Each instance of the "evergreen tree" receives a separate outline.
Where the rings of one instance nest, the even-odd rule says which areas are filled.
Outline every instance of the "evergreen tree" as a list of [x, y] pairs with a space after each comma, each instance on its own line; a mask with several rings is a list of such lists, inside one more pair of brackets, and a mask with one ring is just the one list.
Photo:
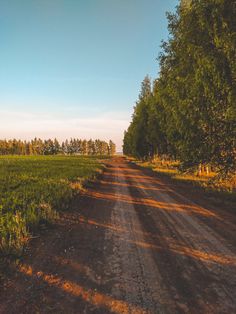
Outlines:
[[236, 164], [236, 73], [236, 25], [235, 21], [236, 11], [236, 2], [231, 0], [182, 0], [176, 14], [168, 14], [170, 36], [168, 41], [162, 44], [163, 51], [159, 58], [160, 64], [160, 77], [154, 81], [152, 92], [150, 79], [146, 77], [143, 82], [139, 99], [135, 107], [131, 123], [124, 135], [124, 142], [123, 147], [124, 153], [141, 158], [152, 157], [156, 154], [169, 156], [180, 159], [183, 165], [189, 167], [201, 164], [212, 164], [226, 173], [235, 170]]

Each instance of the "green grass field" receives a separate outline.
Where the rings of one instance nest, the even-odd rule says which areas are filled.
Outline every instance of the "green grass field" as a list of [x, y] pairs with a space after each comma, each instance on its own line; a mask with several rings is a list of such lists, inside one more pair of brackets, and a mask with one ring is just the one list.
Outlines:
[[22, 249], [34, 230], [38, 227], [41, 222], [52, 221], [57, 215], [57, 211], [67, 209], [73, 196], [78, 193], [85, 181], [95, 178], [96, 174], [101, 171], [102, 165], [95, 157], [65, 156], [0, 156], [0, 256], [21, 254]]

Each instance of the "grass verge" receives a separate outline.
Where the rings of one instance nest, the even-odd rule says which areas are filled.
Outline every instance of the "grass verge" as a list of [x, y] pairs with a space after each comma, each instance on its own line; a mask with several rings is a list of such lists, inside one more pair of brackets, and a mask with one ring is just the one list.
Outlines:
[[183, 191], [188, 191], [189, 193], [191, 189], [193, 193], [200, 192], [202, 197], [207, 201], [210, 201], [212, 205], [221, 206], [230, 210], [235, 211], [236, 197], [236, 180], [235, 176], [230, 179], [226, 180], [221, 180], [217, 179], [215, 173], [209, 173], [203, 172], [201, 176], [197, 172], [181, 172], [179, 169], [179, 162], [164, 161], [158, 160], [154, 162], [143, 162], [135, 160], [130, 160], [139, 166], [151, 170], [155, 173], [161, 178], [170, 180]]

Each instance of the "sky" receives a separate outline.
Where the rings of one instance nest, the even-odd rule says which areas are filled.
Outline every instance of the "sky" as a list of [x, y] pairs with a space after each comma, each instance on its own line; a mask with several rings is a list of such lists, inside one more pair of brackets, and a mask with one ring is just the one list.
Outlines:
[[141, 83], [146, 74], [155, 79], [158, 75], [158, 63], [156, 59], [161, 50], [161, 41], [168, 38], [166, 11], [174, 12], [179, 0], [20, 0], [0, 0], [0, 138], [31, 139], [35, 137], [40, 137], [44, 139], [57, 137], [60, 141], [70, 137], [93, 139], [97, 138], [106, 140], [111, 139], [117, 144], [117, 151], [121, 151], [124, 130], [128, 127], [135, 103], [138, 98]]

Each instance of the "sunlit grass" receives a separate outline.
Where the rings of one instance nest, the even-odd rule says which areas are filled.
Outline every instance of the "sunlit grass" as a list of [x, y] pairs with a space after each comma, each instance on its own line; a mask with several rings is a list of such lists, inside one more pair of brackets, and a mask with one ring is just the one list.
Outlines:
[[180, 163], [177, 161], [170, 161], [160, 160], [151, 161], [144, 162], [138, 161], [134, 161], [140, 166], [151, 169], [161, 175], [169, 177], [177, 183], [190, 183], [191, 185], [198, 186], [208, 192], [209, 196], [217, 203], [222, 200], [226, 203], [230, 203], [230, 207], [231, 205], [236, 199], [236, 176], [232, 176], [231, 178], [223, 179], [217, 177], [217, 173], [212, 171], [207, 171], [207, 169], [203, 167], [201, 175], [197, 169], [193, 170], [184, 172], [180, 170]]
[[95, 178], [98, 171], [100, 171], [102, 166], [95, 157], [65, 156], [0, 156], [0, 255], [16, 254], [20, 254], [32, 231], [36, 229], [41, 222], [49, 222], [55, 219], [58, 210], [63, 210], [67, 209], [73, 196], [80, 191], [85, 181]]
[[189, 172], [181, 172], [179, 169], [180, 163], [177, 161], [166, 161], [156, 160], [153, 162], [139, 162], [138, 164], [144, 167], [152, 169], [152, 170], [169, 176], [177, 180], [189, 181], [202, 182], [206, 182], [215, 177], [217, 173], [203, 171], [201, 175], [200, 176], [197, 170]]

